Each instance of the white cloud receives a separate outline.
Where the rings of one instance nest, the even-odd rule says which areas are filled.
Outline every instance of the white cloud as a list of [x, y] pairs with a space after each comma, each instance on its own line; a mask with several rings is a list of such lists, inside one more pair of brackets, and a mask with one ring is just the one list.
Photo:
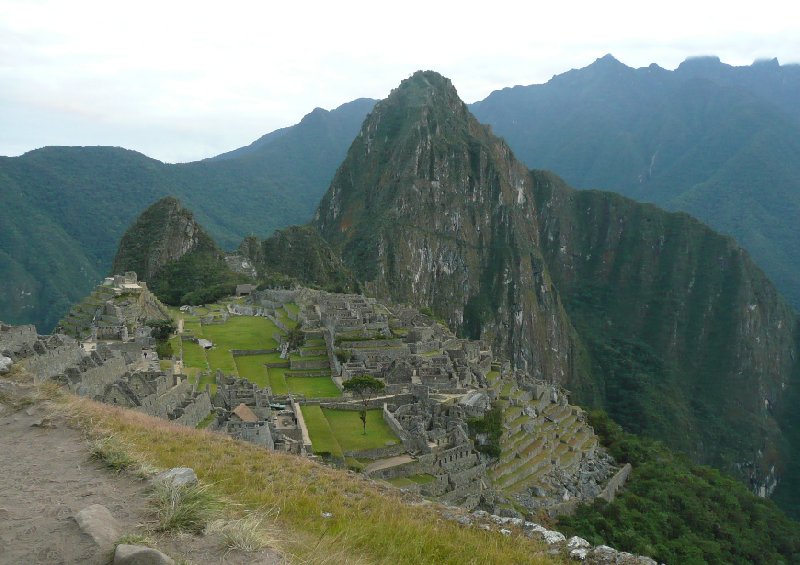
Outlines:
[[126, 146], [167, 161], [198, 159], [249, 143], [264, 133], [294, 123], [316, 106], [332, 108], [360, 96], [382, 98], [403, 78], [419, 68], [434, 69], [450, 77], [465, 100], [474, 101], [501, 87], [546, 81], [554, 74], [585, 65], [608, 52], [632, 67], [654, 63], [672, 69], [688, 55], [715, 54], [730, 64], [749, 64], [753, 59], [777, 56], [784, 62], [798, 62], [800, 47], [800, 11], [797, 4], [766, 0], [744, 12], [727, 3], [678, 1], [658, 6], [639, 1], [556, 3], [544, 6], [499, 0], [492, 2], [437, 2], [414, 0], [388, 5], [376, 2], [154, 2], [121, 3], [104, 1], [0, 0], [0, 154], [12, 155], [47, 144]]

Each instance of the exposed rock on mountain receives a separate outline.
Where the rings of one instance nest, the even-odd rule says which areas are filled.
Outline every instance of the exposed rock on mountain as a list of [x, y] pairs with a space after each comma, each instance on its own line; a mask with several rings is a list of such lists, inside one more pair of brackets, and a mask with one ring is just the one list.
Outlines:
[[113, 272], [118, 273], [134, 270], [144, 280], [153, 280], [166, 264], [179, 259], [188, 253], [196, 251], [220, 252], [213, 241], [197, 222], [190, 211], [182, 207], [177, 199], [170, 196], [161, 199], [145, 210], [123, 236], [112, 267]]
[[429, 308], [446, 318], [449, 325], [472, 338], [484, 339], [538, 377], [561, 383], [574, 383], [580, 347], [546, 271], [539, 249], [528, 169], [515, 161], [509, 149], [471, 116], [450, 82], [434, 72], [417, 72], [376, 106], [366, 121], [321, 203], [313, 222], [371, 292]]
[[793, 312], [751, 260], [731, 239], [722, 237], [687, 216], [668, 213], [609, 194], [574, 192], [553, 174], [525, 170], [506, 145], [472, 117], [448, 80], [432, 72], [418, 72], [379, 103], [368, 117], [316, 213], [314, 224], [370, 292], [430, 308], [466, 336], [483, 338], [533, 374], [569, 386], [581, 403], [603, 405], [629, 429], [652, 435], [751, 481], [752, 487], [767, 495], [793, 456], [774, 414], [798, 383], [791, 373], [796, 355], [793, 334], [797, 322]]

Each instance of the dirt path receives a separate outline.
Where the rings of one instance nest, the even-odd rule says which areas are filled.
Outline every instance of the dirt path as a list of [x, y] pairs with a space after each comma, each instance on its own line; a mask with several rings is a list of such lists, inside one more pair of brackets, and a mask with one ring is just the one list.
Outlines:
[[37, 427], [47, 413], [41, 405], [15, 411], [0, 403], [0, 549], [0, 561], [3, 565], [40, 563], [44, 564], [107, 563], [109, 555], [99, 552], [91, 539], [81, 531], [73, 517], [77, 512], [94, 503], [105, 505], [127, 533], [137, 533], [137, 525], [145, 521], [146, 513], [144, 498], [145, 482], [113, 474], [90, 460], [87, 446], [77, 430], [67, 428], [64, 422], [54, 421], [51, 427]]
[[163, 551], [184, 564], [284, 564], [285, 556], [268, 549], [250, 553], [228, 550], [222, 547], [220, 536], [158, 535], [146, 531], [148, 524], [152, 524], [152, 516], [146, 501], [148, 482], [127, 474], [116, 474], [90, 458], [88, 445], [79, 432], [69, 427], [63, 419], [51, 418], [53, 411], [42, 403], [22, 408], [18, 406], [21, 390], [23, 397], [27, 388], [0, 379], [0, 565], [110, 564], [110, 552], [100, 551], [88, 535], [82, 532], [73, 517], [79, 511], [93, 504], [104, 505], [120, 525], [120, 534], [145, 534]]

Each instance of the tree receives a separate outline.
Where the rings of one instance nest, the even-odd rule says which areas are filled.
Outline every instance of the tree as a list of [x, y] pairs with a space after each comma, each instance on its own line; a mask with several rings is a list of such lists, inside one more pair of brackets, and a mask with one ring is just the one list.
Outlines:
[[163, 341], [167, 339], [176, 331], [177, 327], [175, 321], [171, 319], [163, 319], [159, 320], [147, 320], [146, 325], [152, 328], [151, 335], [158, 341]]
[[381, 381], [369, 375], [359, 375], [350, 379], [343, 384], [344, 390], [357, 396], [361, 399], [363, 406], [360, 416], [362, 422], [363, 430], [362, 435], [366, 435], [366, 427], [367, 409], [369, 401], [379, 392], [385, 388], [385, 384]]
[[304, 332], [299, 328], [293, 328], [288, 331], [286, 337], [289, 347], [289, 351], [294, 351], [302, 347], [305, 342], [306, 337]]

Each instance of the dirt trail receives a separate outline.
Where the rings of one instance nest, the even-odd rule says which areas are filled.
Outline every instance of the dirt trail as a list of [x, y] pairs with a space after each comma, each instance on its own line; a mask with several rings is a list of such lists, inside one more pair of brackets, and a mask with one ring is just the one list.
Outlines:
[[99, 550], [90, 537], [82, 532], [72, 516], [92, 504], [100, 504], [108, 508], [120, 526], [120, 534], [143, 534], [155, 541], [155, 546], [183, 564], [284, 564], [285, 557], [269, 549], [250, 553], [225, 550], [218, 536], [156, 535], [146, 531], [153, 518], [146, 501], [148, 482], [127, 474], [117, 474], [91, 459], [88, 445], [79, 431], [70, 428], [64, 418], [52, 417], [53, 411], [45, 402], [19, 408], [19, 399], [31, 390], [25, 385], [18, 385], [0, 378], [0, 565], [45, 564], [110, 564], [111, 553]]
[[145, 494], [146, 482], [112, 473], [90, 459], [87, 446], [78, 431], [68, 428], [63, 421], [51, 422], [52, 427], [34, 426], [48, 416], [42, 404], [15, 411], [0, 403], [0, 549], [0, 561], [3, 565], [40, 563], [44, 564], [107, 563], [109, 555], [99, 551], [90, 538], [82, 532], [72, 517], [79, 511], [94, 503], [105, 505], [127, 533], [137, 533], [137, 525], [146, 520]]

